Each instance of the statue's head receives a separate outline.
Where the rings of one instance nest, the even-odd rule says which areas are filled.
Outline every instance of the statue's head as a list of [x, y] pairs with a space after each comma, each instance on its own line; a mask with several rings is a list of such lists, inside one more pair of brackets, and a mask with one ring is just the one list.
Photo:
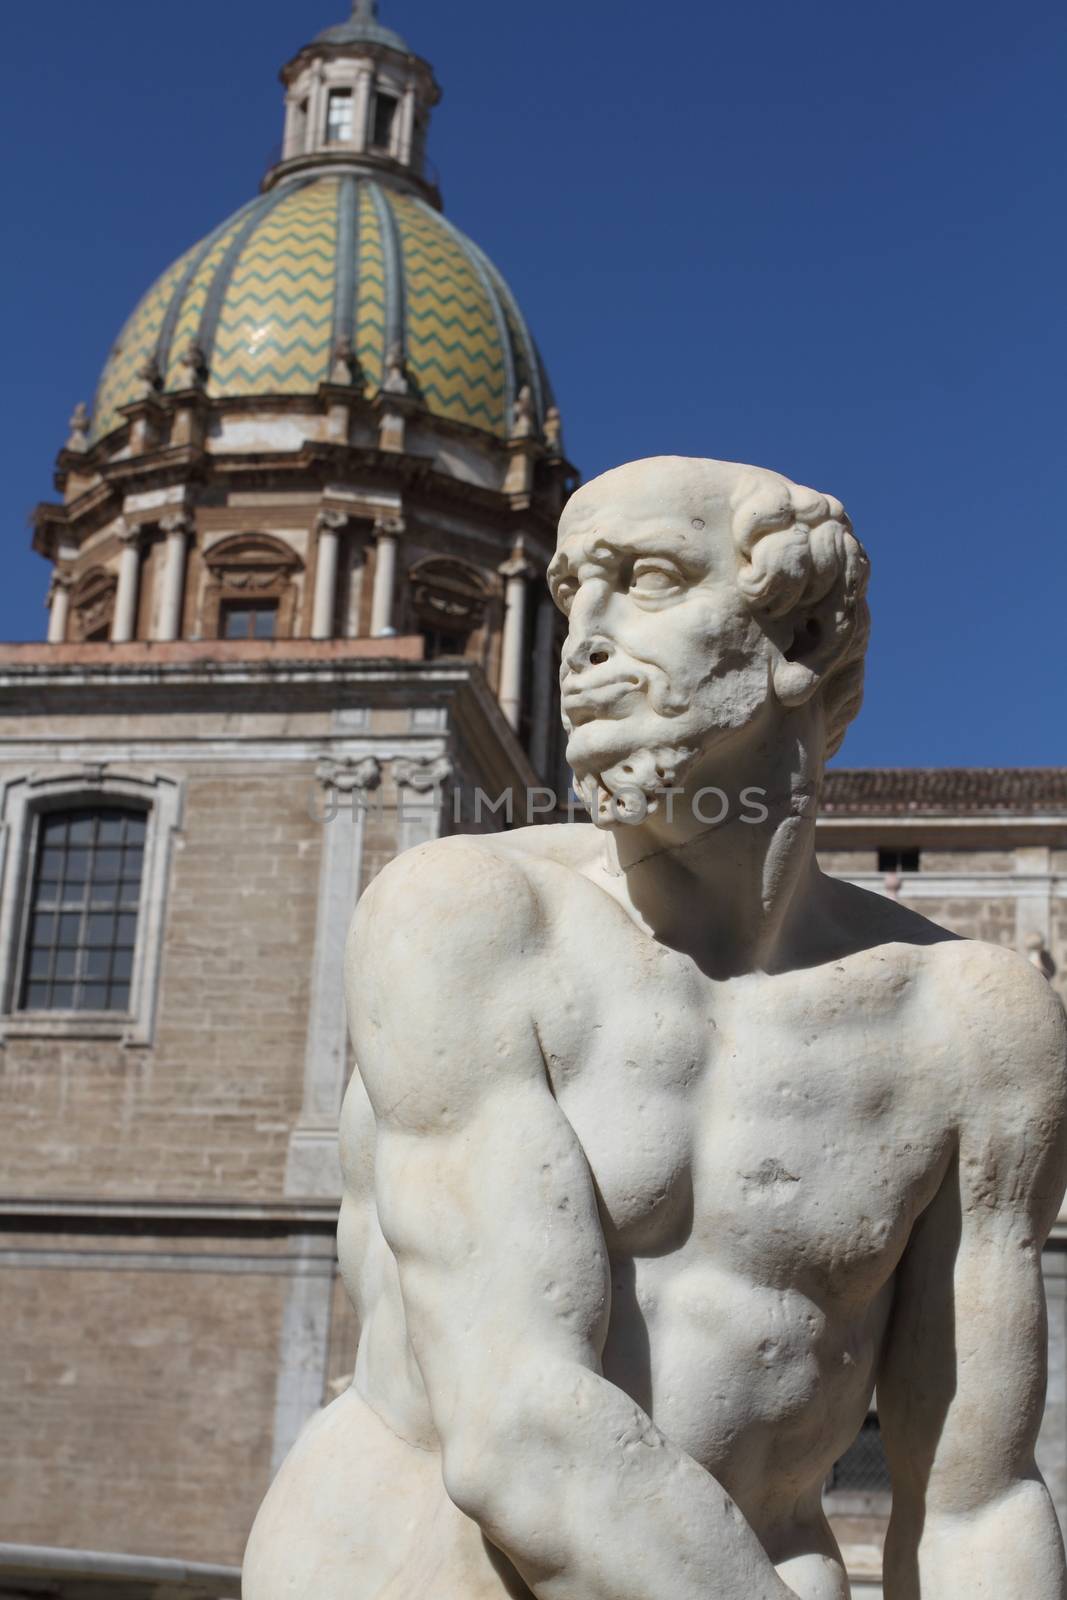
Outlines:
[[623, 465], [577, 490], [564, 509], [549, 579], [554, 599], [570, 620], [561, 667], [562, 711], [568, 738], [567, 759], [595, 816], [595, 796], [639, 789], [650, 801], [658, 791], [682, 785], [703, 757], [714, 757], [771, 717], [775, 706], [791, 710], [807, 706], [820, 713], [827, 756], [835, 752], [860, 704], [869, 619], [865, 598], [869, 564], [840, 503], [764, 469], [713, 460], [661, 456]]

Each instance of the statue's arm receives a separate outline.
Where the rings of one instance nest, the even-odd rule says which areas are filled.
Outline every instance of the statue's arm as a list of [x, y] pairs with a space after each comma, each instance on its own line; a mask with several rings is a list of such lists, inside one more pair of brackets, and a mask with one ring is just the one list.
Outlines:
[[546, 979], [533, 954], [542, 940], [541, 913], [520, 870], [465, 841], [455, 840], [401, 856], [364, 898], [349, 947], [348, 989], [357, 1055], [377, 1119], [376, 1191], [382, 1229], [397, 1260], [410, 1338], [428, 1391], [448, 1495], [510, 1559], [539, 1600], [781, 1600], [791, 1595], [722, 1486], [660, 1433], [640, 1407], [601, 1375], [600, 1357], [611, 1304], [608, 1264], [594, 1190], [581, 1147], [552, 1094], [530, 1015], [552, 997], [530, 989]]
[[1065, 1600], [1067, 1589], [1062, 1542], [1053, 1506], [1035, 1465], [1034, 1449], [1045, 1400], [1047, 1335], [1040, 1253], [1060, 1203], [1064, 1187], [1065, 1033], [1062, 1008], [1044, 980], [1014, 958], [996, 954], [966, 1002], [974, 1002], [963, 1031], [972, 1087], [958, 1131], [958, 1149], [935, 1200], [919, 1221], [901, 1266], [878, 1391], [879, 1408], [893, 1480], [893, 1510], [885, 1557], [885, 1600], [941, 1600], [951, 1594]]

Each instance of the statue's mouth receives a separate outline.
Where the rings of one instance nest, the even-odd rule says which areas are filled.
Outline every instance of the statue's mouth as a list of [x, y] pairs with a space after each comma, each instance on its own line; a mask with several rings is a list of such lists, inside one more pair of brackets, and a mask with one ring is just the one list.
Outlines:
[[599, 718], [617, 718], [625, 714], [627, 701], [641, 689], [641, 682], [634, 674], [601, 680], [592, 684], [584, 683], [570, 690], [565, 689], [562, 696], [562, 707], [572, 726], [579, 727]]

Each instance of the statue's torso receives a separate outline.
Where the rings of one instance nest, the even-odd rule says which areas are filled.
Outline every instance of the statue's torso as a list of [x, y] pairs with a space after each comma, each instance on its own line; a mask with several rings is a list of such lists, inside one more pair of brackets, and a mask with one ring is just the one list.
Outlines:
[[[816, 1497], [825, 1473], [857, 1432], [869, 1401], [897, 1265], [916, 1217], [937, 1192], [952, 1140], [942, 1101], [922, 1088], [932, 1046], [921, 950], [893, 945], [806, 970], [712, 982], [686, 958], [655, 944], [609, 903], [594, 920], [593, 886], [577, 886], [562, 941], [574, 940], [573, 960], [555, 958], [564, 993], [537, 1025], [556, 1095], [586, 1154], [596, 1184], [613, 1270], [612, 1315], [604, 1357], [605, 1373], [634, 1396], [669, 1437], [708, 1468], [732, 1492], [751, 1522], [769, 1532], [808, 1489]], [[584, 941], [596, 946], [596, 961], [580, 961]]]
[[[595, 1183], [612, 1269], [612, 1310], [603, 1360], [605, 1376], [631, 1394], [671, 1439], [704, 1465], [730, 1491], [776, 1563], [788, 1561], [796, 1592], [820, 1600], [845, 1593], [831, 1538], [819, 1511], [822, 1480], [855, 1435], [870, 1401], [895, 1271], [915, 1220], [937, 1191], [953, 1145], [940, 1042], [931, 1026], [929, 949], [885, 943], [799, 971], [712, 981], [688, 958], [658, 944], [579, 871], [534, 857], [526, 867], [550, 914], [541, 946], [529, 952], [529, 996], [553, 1091], [583, 1148]], [[350, 1088], [344, 1115], [349, 1242], [342, 1231], [342, 1260], [350, 1286], [360, 1276], [364, 1328], [355, 1389], [398, 1436], [412, 1440], [421, 1473], [434, 1440], [415, 1364], [407, 1355], [398, 1280], [374, 1217], [370, 1186], [374, 1120], [358, 1080]], [[498, 1578], [487, 1573], [485, 1594], [498, 1594]]]

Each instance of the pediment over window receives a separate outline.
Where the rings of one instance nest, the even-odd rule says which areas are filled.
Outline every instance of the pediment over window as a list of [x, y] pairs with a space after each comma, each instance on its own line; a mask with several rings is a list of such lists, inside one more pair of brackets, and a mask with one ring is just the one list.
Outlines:
[[73, 637], [82, 642], [106, 640], [110, 635], [117, 585], [117, 575], [102, 567], [94, 567], [82, 575], [75, 584], [71, 596], [71, 613], [73, 620]]
[[426, 659], [466, 654], [472, 638], [483, 625], [490, 594], [487, 584], [478, 570], [458, 559], [446, 557], [428, 557], [416, 563], [408, 571], [409, 604], [417, 630], [423, 636]]
[[261, 589], [286, 580], [303, 567], [303, 563], [295, 551], [282, 540], [263, 534], [239, 534], [221, 541], [205, 551], [203, 561], [214, 579], [225, 581], [227, 588]]
[[475, 568], [457, 559], [431, 557], [415, 564], [409, 572], [413, 606], [420, 617], [460, 630], [471, 631], [481, 624], [489, 595], [485, 582]]
[[305, 566], [299, 555], [284, 541], [267, 534], [252, 532], [226, 537], [206, 550], [203, 557], [207, 578], [202, 610], [202, 627], [205, 637], [261, 639], [292, 636], [296, 612], [297, 578]]

